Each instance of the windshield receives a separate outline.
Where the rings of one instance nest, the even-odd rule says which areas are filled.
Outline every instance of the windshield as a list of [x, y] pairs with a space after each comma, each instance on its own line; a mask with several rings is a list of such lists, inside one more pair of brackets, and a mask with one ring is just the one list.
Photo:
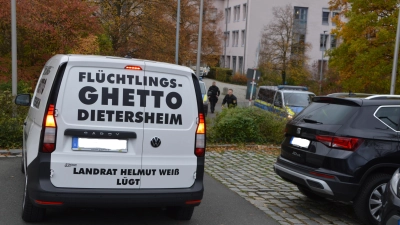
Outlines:
[[200, 87], [202, 95], [206, 94], [206, 90], [205, 85], [203, 82], [198, 83], [200, 84]]
[[285, 106], [305, 107], [309, 105], [311, 103], [312, 99], [315, 95], [314, 94], [304, 93], [284, 93], [284, 96]]

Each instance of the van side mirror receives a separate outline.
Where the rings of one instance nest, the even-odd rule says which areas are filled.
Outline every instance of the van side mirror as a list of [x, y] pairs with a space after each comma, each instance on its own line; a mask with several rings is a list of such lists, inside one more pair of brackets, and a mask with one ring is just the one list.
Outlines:
[[275, 101], [274, 104], [274, 106], [282, 108], [282, 103], [277, 101]]
[[30, 94], [21, 94], [17, 95], [15, 99], [15, 103], [16, 105], [25, 106], [30, 106], [31, 102], [31, 98]]

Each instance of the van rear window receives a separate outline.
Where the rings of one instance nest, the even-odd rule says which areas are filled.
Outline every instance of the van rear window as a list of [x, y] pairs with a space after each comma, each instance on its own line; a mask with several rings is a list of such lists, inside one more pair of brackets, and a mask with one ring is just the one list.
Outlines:
[[338, 104], [322, 103], [313, 102], [296, 117], [293, 121], [302, 121], [307, 120], [304, 122], [309, 122], [318, 124], [337, 125], [342, 125], [346, 123], [350, 117], [356, 113], [359, 107], [355, 106], [341, 105]]

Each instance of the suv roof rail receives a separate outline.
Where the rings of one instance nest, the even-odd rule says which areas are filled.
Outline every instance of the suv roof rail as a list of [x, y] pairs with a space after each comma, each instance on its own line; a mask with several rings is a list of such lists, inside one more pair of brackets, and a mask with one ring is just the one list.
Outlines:
[[369, 96], [364, 99], [376, 99], [374, 100], [383, 99], [388, 100], [392, 99], [396, 99], [396, 100], [400, 99], [400, 95], [371, 95], [373, 96]]
[[277, 88], [278, 86], [278, 90], [295, 90], [308, 91], [308, 88], [304, 86], [298, 86], [282, 85], [278, 85]]

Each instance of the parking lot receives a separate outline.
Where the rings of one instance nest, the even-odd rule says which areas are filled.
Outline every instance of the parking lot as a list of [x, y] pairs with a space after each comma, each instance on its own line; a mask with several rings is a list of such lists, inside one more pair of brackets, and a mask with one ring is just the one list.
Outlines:
[[230, 150], [215, 152], [208, 152], [206, 160], [206, 171], [213, 177], [225, 184], [228, 188], [244, 198], [282, 224], [361, 224], [356, 218], [352, 208], [351, 204], [327, 200], [320, 201], [310, 200], [299, 192], [296, 186], [284, 181], [274, 173], [272, 166], [276, 159], [277, 148], [273, 150], [245, 150], [247, 151]]

